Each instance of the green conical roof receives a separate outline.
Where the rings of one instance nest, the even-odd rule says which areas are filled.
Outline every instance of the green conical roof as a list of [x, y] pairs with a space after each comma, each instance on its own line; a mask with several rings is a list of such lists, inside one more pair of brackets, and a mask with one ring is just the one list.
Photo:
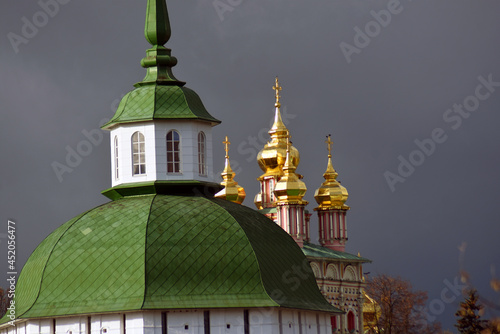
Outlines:
[[121, 101], [117, 110], [113, 118], [103, 127], [106, 128], [118, 123], [122, 124], [143, 121], [157, 120], [161, 119], [166, 120], [178, 119], [199, 120], [208, 121], [217, 124], [221, 122], [208, 113], [198, 95], [191, 89], [184, 87], [165, 85], [146, 85], [141, 86], [125, 95]]
[[18, 319], [123, 311], [158, 309], [257, 307], [281, 307], [330, 312], [341, 312], [326, 301], [319, 291], [314, 276], [304, 255], [291, 237], [269, 219], [248, 207], [213, 198], [165, 195], [148, 195], [127, 197], [105, 204], [76, 217], [60, 227], [47, 237], [31, 255], [21, 273], [16, 289], [16, 314]]
[[146, 57], [142, 59], [141, 64], [147, 71], [145, 78], [140, 82], [135, 84], [136, 89], [125, 95], [112, 119], [102, 127], [108, 129], [118, 124], [165, 119], [182, 119], [206, 121], [215, 125], [221, 122], [209, 114], [198, 95], [192, 90], [184, 87], [185, 83], [176, 79], [172, 72], [172, 67], [177, 64], [177, 59], [171, 55], [171, 50], [164, 46], [170, 38], [171, 32], [167, 8], [165, 0], [148, 0], [145, 24], [145, 37], [152, 47], [146, 51]]

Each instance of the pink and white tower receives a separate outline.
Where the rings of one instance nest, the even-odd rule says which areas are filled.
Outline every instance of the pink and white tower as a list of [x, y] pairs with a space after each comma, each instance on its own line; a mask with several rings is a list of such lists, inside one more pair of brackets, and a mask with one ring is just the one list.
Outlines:
[[296, 168], [293, 164], [290, 155], [290, 149], [291, 145], [288, 137], [288, 145], [286, 159], [283, 169], [284, 174], [275, 186], [274, 192], [276, 199], [277, 223], [288, 233], [289, 233], [299, 246], [303, 248], [304, 242], [310, 241], [308, 215], [306, 214], [305, 207], [308, 203], [303, 198], [307, 190], [305, 183], [301, 181], [299, 177], [295, 172]]
[[332, 161], [331, 148], [333, 143], [329, 134], [326, 141], [328, 148], [328, 161], [327, 168], [324, 174], [325, 181], [322, 184], [316, 191], [314, 197], [319, 206], [313, 210], [317, 211], [319, 223], [319, 241], [321, 246], [329, 248], [333, 250], [344, 252], [347, 240], [348, 240], [347, 234], [346, 213], [350, 209], [345, 203], [348, 198], [348, 191], [337, 180], [338, 174], [332, 166]]
[[291, 145], [289, 131], [283, 122], [280, 109], [281, 105], [279, 93], [282, 89], [276, 76], [274, 87], [275, 93], [275, 113], [273, 125], [269, 131], [271, 139], [258, 154], [257, 160], [264, 173], [258, 179], [260, 183], [260, 191], [255, 197], [255, 205], [260, 211], [289, 233], [300, 246], [309, 241], [309, 221], [311, 214], [306, 212], [305, 207], [308, 203], [302, 199], [307, 189], [304, 183], [300, 180], [303, 176], [294, 173], [300, 161], [299, 151]]

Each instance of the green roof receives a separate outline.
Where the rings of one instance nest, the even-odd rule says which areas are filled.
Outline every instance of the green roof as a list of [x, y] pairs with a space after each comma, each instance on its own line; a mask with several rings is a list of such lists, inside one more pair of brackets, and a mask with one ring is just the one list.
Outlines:
[[134, 85], [136, 88], [124, 96], [114, 116], [103, 128], [108, 129], [117, 124], [158, 120], [170, 120], [174, 119], [207, 121], [215, 125], [221, 122], [209, 114], [198, 95], [191, 89], [184, 87], [185, 83], [176, 79], [172, 72], [172, 68], [177, 64], [177, 59], [171, 55], [171, 50], [163, 46], [170, 38], [171, 32], [167, 9], [165, 0], [148, 0], [144, 33], [147, 41], [153, 46], [146, 51], [146, 57], [141, 60], [141, 64], [147, 71], [144, 79]]
[[189, 195], [187, 196], [197, 195], [212, 196], [221, 190], [224, 187], [218, 183], [208, 182], [196, 180], [158, 180], [154, 181], [150, 181], [121, 184], [102, 191], [102, 194], [112, 200], [130, 196], [153, 194], [182, 195]]
[[[110, 202], [80, 215], [58, 228], [41, 243], [29, 258], [20, 275], [16, 291], [16, 318], [29, 318], [124, 311], [158, 309], [257, 307], [280, 307], [331, 312], [341, 312], [326, 301], [317, 287], [314, 276], [302, 251], [289, 235], [269, 219], [250, 208], [219, 199], [189, 196], [157, 195], [127, 197]], [[299, 265], [307, 275], [298, 276], [294, 273]]]
[[306, 256], [311, 257], [332, 259], [350, 262], [354, 262], [371, 263], [372, 261], [366, 258], [360, 257], [346, 252], [338, 251], [333, 250], [322, 246], [308, 243], [305, 243], [302, 249], [303, 252]]
[[198, 95], [192, 90], [188, 88], [175, 85], [145, 85], [139, 87], [128, 93], [123, 97], [115, 114], [111, 120], [102, 127], [108, 128], [118, 123], [126, 123], [156, 120], [166, 120], [179, 119], [208, 121], [217, 124], [221, 122], [210, 115], [204, 106]]

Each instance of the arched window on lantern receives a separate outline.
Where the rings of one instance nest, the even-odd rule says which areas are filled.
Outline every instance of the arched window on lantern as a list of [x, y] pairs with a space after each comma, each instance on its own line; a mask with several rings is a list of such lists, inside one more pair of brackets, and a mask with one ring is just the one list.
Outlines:
[[119, 160], [118, 141], [118, 136], [115, 136], [114, 139], [114, 150], [113, 148], [114, 154], [114, 175], [116, 180], [120, 179], [119, 178]]
[[198, 157], [199, 175], [204, 176], [208, 175], [207, 174], [206, 153], [206, 137], [204, 133], [199, 131], [198, 136]]
[[174, 130], [172, 130], [167, 133], [166, 139], [167, 153], [167, 173], [181, 173], [181, 163], [180, 159], [181, 155], [180, 144], [180, 136], [178, 132]]
[[137, 131], [132, 136], [132, 155], [133, 175], [141, 175], [146, 174], [146, 170], [145, 147], [145, 140], [144, 136], [141, 132]]

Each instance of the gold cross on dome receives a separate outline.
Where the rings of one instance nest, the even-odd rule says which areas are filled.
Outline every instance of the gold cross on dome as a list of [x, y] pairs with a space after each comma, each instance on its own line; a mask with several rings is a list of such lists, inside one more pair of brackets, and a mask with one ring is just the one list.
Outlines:
[[276, 101], [275, 106], [279, 107], [280, 105], [280, 97], [279, 93], [282, 89], [281, 85], [280, 87], [279, 84], [278, 77], [276, 77], [275, 80], [275, 86], [273, 86], [273, 90], [275, 90], [275, 95]]
[[327, 139], [325, 142], [326, 143], [327, 143], [328, 150], [329, 154], [329, 157], [331, 157], [331, 147], [333, 143], [333, 141], [331, 139], [331, 135], [330, 133], [327, 137], [326, 135]]
[[226, 157], [228, 157], [228, 153], [230, 144], [231, 144], [228, 139], [228, 136], [225, 136], [225, 141], [223, 141], [223, 143], [225, 146]]

